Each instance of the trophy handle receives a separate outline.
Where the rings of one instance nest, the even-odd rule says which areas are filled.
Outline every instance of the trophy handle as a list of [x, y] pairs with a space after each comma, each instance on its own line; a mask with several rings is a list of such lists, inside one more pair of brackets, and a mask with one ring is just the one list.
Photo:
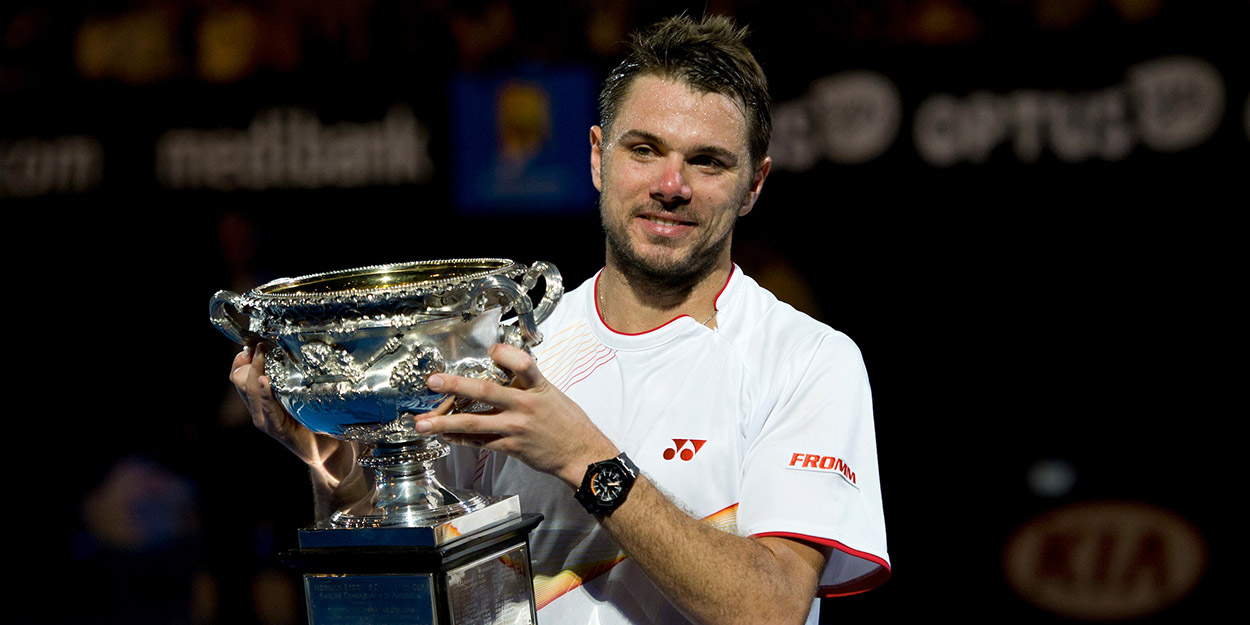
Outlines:
[[[532, 301], [516, 282], [509, 279], [496, 276], [489, 276], [476, 283], [470, 295], [474, 313], [480, 313], [486, 310], [493, 301], [498, 301], [501, 295], [503, 301], [510, 302], [509, 306], [517, 315], [509, 331], [514, 333], [513, 339], [520, 338], [523, 346], [528, 347], [540, 343], [542, 339], [541, 335], [537, 330], [534, 318]], [[505, 342], [513, 343], [515, 341], [505, 339]]]
[[[496, 287], [512, 296], [513, 308], [517, 315], [512, 329], [509, 330], [511, 337], [510, 343], [518, 343], [525, 348], [532, 347], [542, 342], [543, 338], [536, 326], [549, 316], [564, 292], [562, 276], [554, 266], [544, 261], [536, 261], [521, 279], [519, 284], [506, 279], [492, 281]], [[542, 299], [535, 308], [528, 294], [530, 290], [534, 289], [540, 277], [544, 279], [544, 291]]]
[[527, 293], [535, 288], [538, 277], [542, 277], [545, 281], [543, 298], [534, 310], [533, 316], [535, 324], [542, 323], [551, 313], [564, 292], [562, 277], [556, 267], [544, 261], [536, 261], [522, 278], [521, 289]]
[[222, 290], [216, 293], [210, 301], [210, 320], [215, 327], [230, 339], [242, 345], [254, 345], [261, 341], [261, 337], [254, 332], [244, 328], [235, 320], [227, 310], [227, 306], [237, 312], [241, 311], [240, 296], [232, 291]]

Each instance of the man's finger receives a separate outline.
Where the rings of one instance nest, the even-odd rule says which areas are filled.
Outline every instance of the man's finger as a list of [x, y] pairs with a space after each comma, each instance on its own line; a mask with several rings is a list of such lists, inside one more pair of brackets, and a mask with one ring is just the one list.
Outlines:
[[[429, 415], [439, 416], [443, 415], [450, 414], [455, 404], [455, 396], [449, 395], [436, 407], [427, 413]], [[418, 415], [419, 419], [425, 415]]]
[[490, 423], [483, 419], [483, 415], [476, 413], [454, 413], [445, 415], [430, 415], [421, 417], [416, 424], [417, 430], [422, 433], [431, 434], [444, 434], [448, 433], [461, 434], [497, 434]]
[[523, 389], [530, 389], [538, 387], [545, 381], [532, 356], [521, 349], [505, 344], [497, 344], [492, 346], [489, 355], [498, 365], [512, 372], [515, 376], [513, 386]]
[[248, 365], [252, 359], [252, 350], [248, 347], [245, 346], [234, 358], [231, 366], [232, 370]]
[[500, 436], [491, 434], [464, 434], [448, 433], [442, 435], [445, 441], [451, 444], [462, 446], [478, 448], [485, 448], [491, 443], [500, 439]]
[[252, 360], [252, 349], [245, 347], [234, 357], [232, 362], [229, 377], [230, 382], [241, 391], [245, 390], [246, 385]]
[[432, 390], [438, 392], [479, 401], [502, 408], [506, 408], [510, 406], [507, 395], [508, 389], [493, 382], [439, 373], [431, 376], [427, 379], [427, 386]]

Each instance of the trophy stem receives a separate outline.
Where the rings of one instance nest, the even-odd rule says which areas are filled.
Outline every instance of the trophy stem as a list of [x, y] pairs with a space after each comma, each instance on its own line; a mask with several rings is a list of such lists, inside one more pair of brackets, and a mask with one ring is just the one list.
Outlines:
[[398, 443], [380, 443], [370, 448], [357, 462], [363, 467], [373, 469], [375, 474], [375, 488], [365, 498], [333, 514], [329, 522], [331, 528], [400, 527], [420, 527], [431, 526], [483, 508], [490, 502], [478, 493], [448, 488], [438, 481], [430, 464], [449, 453], [449, 447], [436, 437], [423, 437], [413, 441]]

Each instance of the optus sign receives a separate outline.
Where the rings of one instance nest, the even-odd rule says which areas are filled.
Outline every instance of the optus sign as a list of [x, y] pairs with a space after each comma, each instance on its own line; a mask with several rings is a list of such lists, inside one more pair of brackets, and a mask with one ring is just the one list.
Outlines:
[[1159, 612], [1190, 592], [1200, 579], [1206, 565], [1206, 548], [1202, 537], [1192, 525], [1175, 513], [1139, 502], [1109, 501], [1074, 504], [1048, 512], [1021, 527], [1009, 540], [1004, 551], [1004, 567], [1007, 580], [1016, 592], [1038, 607], [1061, 616], [1084, 620], [1115, 620], [1135, 618]]

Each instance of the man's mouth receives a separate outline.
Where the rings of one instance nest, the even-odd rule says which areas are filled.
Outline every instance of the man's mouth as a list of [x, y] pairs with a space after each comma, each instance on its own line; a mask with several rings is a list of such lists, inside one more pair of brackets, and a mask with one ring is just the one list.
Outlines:
[[650, 221], [657, 224], [665, 226], [678, 226], [684, 223], [679, 221], [659, 217], [645, 217]]
[[694, 225], [694, 222], [680, 220], [663, 216], [651, 215], [640, 215], [640, 217], [660, 226], [672, 227], [673, 226], [687, 226]]

